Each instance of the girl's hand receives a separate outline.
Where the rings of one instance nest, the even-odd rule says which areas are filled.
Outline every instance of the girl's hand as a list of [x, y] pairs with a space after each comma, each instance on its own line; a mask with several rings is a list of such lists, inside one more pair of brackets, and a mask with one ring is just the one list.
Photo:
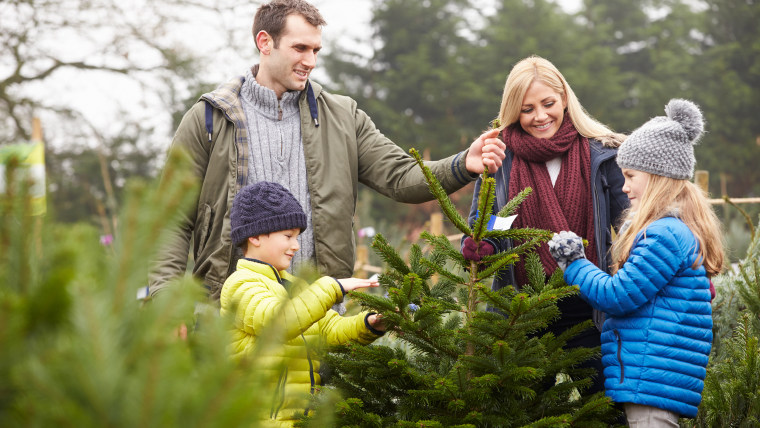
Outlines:
[[377, 279], [371, 279], [349, 278], [341, 279], [338, 280], [342, 286], [345, 292], [348, 292], [357, 289], [361, 288], [376, 287], [380, 285]]
[[569, 265], [574, 261], [585, 257], [585, 252], [582, 238], [570, 231], [562, 231], [554, 234], [551, 240], [547, 242], [550, 253], [555, 260], [563, 273]]

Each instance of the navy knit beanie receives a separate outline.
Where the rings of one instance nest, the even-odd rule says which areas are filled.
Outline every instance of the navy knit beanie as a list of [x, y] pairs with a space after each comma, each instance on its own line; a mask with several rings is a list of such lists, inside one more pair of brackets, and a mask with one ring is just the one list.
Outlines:
[[232, 242], [236, 247], [246, 241], [249, 237], [274, 232], [298, 228], [303, 232], [307, 226], [307, 217], [299, 203], [289, 191], [278, 183], [264, 181], [245, 186], [234, 198], [230, 216]]
[[704, 122], [702, 114], [698, 106], [691, 101], [680, 99], [672, 99], [665, 108], [666, 115], [653, 118], [633, 132], [629, 136], [618, 149], [617, 162], [621, 168], [632, 169], [676, 179], [692, 179], [696, 162], [693, 147], [698, 141], [704, 131]]

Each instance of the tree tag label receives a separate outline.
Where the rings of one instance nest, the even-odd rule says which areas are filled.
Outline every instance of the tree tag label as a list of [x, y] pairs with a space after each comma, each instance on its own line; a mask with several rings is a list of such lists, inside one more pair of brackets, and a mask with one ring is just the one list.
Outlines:
[[516, 214], [508, 217], [491, 216], [487, 225], [487, 231], [500, 230], [509, 230], [517, 216]]

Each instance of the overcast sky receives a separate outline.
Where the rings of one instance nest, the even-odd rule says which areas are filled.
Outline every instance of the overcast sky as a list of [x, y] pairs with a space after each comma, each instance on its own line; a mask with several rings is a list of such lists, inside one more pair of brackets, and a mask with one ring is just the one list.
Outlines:
[[[124, 114], [123, 108], [133, 109], [137, 106], [141, 106], [139, 114], [143, 117], [142, 122], [153, 126], [160, 141], [168, 142], [174, 131], [169, 128], [168, 118], [160, 110], [162, 100], [151, 99], [138, 84], [124, 77], [104, 76], [100, 78], [91, 74], [87, 79], [82, 79], [77, 71], [59, 72], [41, 88], [49, 97], [61, 99], [83, 112], [94, 125], [107, 135], [119, 131], [119, 117]], [[186, 27], [172, 28], [172, 33], [179, 41], [204, 57], [202, 81], [222, 83], [244, 72], [247, 67], [257, 62], [257, 53], [253, 45], [250, 29], [253, 15], [259, 2], [241, 8], [244, 12], [236, 12], [225, 17], [225, 24], [241, 33], [234, 38], [242, 42], [240, 49], [223, 52], [218, 50], [221, 35], [218, 27], [207, 22], [208, 16], [199, 17], [199, 21]], [[323, 40], [324, 52], [328, 52], [338, 44], [342, 47], [362, 46], [356, 40], [367, 41], [370, 36], [371, 0], [312, 0], [313, 4], [318, 7], [328, 24], [323, 30]], [[326, 83], [329, 91], [329, 83], [319, 64], [313, 74], [315, 81]], [[557, 0], [568, 10], [577, 9], [581, 0]], [[494, 0], [480, 0], [478, 7], [487, 7]]]

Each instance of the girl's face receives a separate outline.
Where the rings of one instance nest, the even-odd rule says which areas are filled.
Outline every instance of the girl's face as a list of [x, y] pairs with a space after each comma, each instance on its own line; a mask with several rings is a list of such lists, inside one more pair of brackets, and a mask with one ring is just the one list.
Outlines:
[[560, 94], [545, 84], [539, 81], [534, 81], [529, 87], [524, 96], [520, 112], [519, 119], [520, 124], [523, 130], [534, 137], [547, 139], [553, 137], [562, 123], [564, 116], [564, 110], [566, 105]]
[[627, 195], [631, 204], [632, 211], [637, 211], [642, 197], [646, 189], [650, 174], [642, 171], [623, 168], [622, 171], [625, 181], [622, 189]]

